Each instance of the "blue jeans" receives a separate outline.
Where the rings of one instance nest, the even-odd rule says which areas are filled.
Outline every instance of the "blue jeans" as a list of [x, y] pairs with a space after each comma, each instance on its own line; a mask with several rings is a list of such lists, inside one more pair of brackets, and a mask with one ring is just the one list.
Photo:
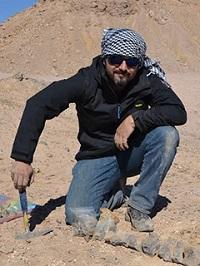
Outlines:
[[91, 210], [96, 216], [98, 219], [100, 208], [103, 207], [110, 207], [111, 209], [123, 202], [123, 193], [119, 189], [119, 180], [123, 178], [140, 174], [139, 178], [133, 186], [128, 203], [132, 207], [145, 213], [150, 214], [159, 193], [160, 186], [170, 167], [175, 156], [177, 147], [179, 143], [179, 134], [175, 127], [168, 126], [161, 127], [158, 127], [143, 135], [135, 139], [129, 149], [125, 151], [119, 151], [116, 155], [94, 159], [81, 160], [77, 162], [73, 170], [73, 178], [66, 199], [65, 211], [66, 213], [66, 221], [68, 224], [72, 224], [74, 220], [74, 209], [84, 209]]

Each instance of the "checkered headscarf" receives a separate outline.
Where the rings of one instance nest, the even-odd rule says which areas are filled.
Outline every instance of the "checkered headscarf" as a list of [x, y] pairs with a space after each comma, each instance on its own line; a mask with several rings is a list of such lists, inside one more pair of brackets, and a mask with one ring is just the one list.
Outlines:
[[146, 51], [146, 44], [144, 40], [139, 34], [132, 30], [126, 29], [114, 28], [104, 29], [103, 35], [102, 42], [101, 40], [102, 56], [104, 57], [107, 55], [116, 54], [138, 58], [141, 64], [143, 64], [144, 58]]
[[162, 69], [157, 62], [151, 59], [145, 55], [147, 47], [145, 42], [141, 35], [140, 35], [136, 32], [132, 30], [124, 28], [108, 28], [103, 31], [103, 35], [101, 43], [101, 53], [103, 58], [107, 56], [107, 55], [111, 55], [115, 54], [138, 58], [140, 62], [140, 67], [144, 66], [146, 68], [150, 71], [150, 73], [158, 75], [160, 78], [165, 79], [165, 73]]

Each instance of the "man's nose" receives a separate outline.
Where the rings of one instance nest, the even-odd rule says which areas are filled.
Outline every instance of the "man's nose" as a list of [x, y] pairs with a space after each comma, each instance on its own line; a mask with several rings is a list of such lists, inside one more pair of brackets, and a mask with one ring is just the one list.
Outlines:
[[128, 69], [127, 65], [125, 60], [124, 59], [120, 65], [119, 64], [119, 69], [124, 71]]

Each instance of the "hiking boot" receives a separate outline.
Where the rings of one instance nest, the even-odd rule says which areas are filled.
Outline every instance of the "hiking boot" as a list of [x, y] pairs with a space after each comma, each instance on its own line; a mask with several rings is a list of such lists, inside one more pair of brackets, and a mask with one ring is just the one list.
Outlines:
[[154, 229], [153, 221], [152, 220], [147, 214], [143, 213], [138, 210], [135, 209], [131, 207], [129, 207], [125, 216], [125, 220], [128, 221], [130, 221], [133, 228], [140, 232], [152, 232]]

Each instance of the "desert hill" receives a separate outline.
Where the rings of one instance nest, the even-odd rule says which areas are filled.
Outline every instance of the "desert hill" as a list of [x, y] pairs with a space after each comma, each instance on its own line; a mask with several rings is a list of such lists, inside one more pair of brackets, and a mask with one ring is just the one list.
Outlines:
[[89, 64], [92, 57], [100, 53], [100, 41], [103, 29], [110, 27], [128, 27], [140, 32], [144, 37], [148, 45], [148, 54], [161, 62], [165, 69], [172, 71], [198, 71], [200, 62], [200, 33], [199, 29], [200, 21], [200, 4], [199, 0], [120, 0], [91, 0], [87, 1], [81, 0], [40, 0], [35, 6], [11, 18], [7, 22], [0, 26], [0, 72], [4, 72], [12, 73], [21, 72], [27, 74], [47, 76], [63, 76], [72, 74], [80, 67]]

